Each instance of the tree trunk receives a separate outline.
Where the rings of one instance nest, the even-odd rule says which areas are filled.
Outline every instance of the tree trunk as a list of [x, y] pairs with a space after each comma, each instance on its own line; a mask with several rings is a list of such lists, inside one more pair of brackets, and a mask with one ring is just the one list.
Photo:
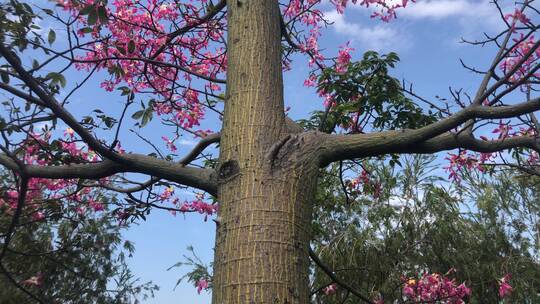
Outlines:
[[305, 134], [290, 135], [284, 114], [281, 57], [281, 44], [278, 0], [233, 0], [228, 2], [228, 63], [227, 88], [218, 173], [218, 194], [220, 205], [214, 264], [213, 304], [256, 303], [309, 303], [308, 272], [308, 250], [310, 234], [311, 206], [310, 201], [316, 183], [317, 163], [307, 154], [308, 149], [298, 149], [306, 140]]

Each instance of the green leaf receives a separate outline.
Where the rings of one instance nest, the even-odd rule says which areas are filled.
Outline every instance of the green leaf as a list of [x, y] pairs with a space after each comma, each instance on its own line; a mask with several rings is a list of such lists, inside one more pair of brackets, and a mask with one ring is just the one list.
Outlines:
[[95, 10], [95, 7], [93, 5], [89, 5], [85, 7], [80, 11], [81, 16], [82, 15], [89, 15], [87, 14], [91, 13], [91, 11]]
[[134, 119], [140, 119], [145, 111], [144, 110], [140, 110], [136, 112], [132, 115], [133, 120]]
[[9, 77], [9, 75], [4, 71], [0, 71], [0, 76], [2, 80], [5, 84], [8, 84], [10, 80]]
[[153, 117], [153, 112], [152, 108], [149, 107], [144, 111], [141, 122], [141, 127], [143, 127], [151, 121]]
[[108, 20], [107, 12], [105, 6], [99, 6], [97, 10], [99, 20], [102, 24], [107, 22]]
[[81, 32], [86, 34], [89, 33], [93, 32], [93, 29], [90, 27], [85, 27], [80, 30]]
[[55, 31], [51, 29], [48, 34], [48, 42], [51, 46], [53, 44], [56, 39], [56, 35]]
[[124, 48], [120, 46], [116, 46], [117, 49], [121, 54], [126, 55], [127, 53], [125, 49], [126, 48]]
[[125, 96], [131, 93], [131, 91], [127, 86], [123, 86], [116, 89], [122, 91], [121, 96]]
[[98, 17], [96, 10], [91, 10], [88, 15], [88, 17], [87, 21], [88, 25], [95, 25], [97, 21]]
[[135, 50], [135, 42], [132, 40], [130, 40], [128, 44], [128, 51], [129, 53], [133, 53]]
[[66, 81], [65, 77], [62, 74], [54, 72], [52, 72], [46, 75], [46, 79], [50, 79], [52, 84], [58, 83], [62, 86], [60, 87], [65, 87], [67, 82]]

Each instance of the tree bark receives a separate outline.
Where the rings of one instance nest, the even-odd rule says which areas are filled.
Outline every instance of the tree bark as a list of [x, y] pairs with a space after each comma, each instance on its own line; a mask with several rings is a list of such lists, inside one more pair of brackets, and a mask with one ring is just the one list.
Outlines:
[[309, 303], [308, 272], [308, 252], [311, 214], [310, 199], [316, 184], [318, 164], [308, 153], [309, 149], [298, 149], [310, 139], [305, 133], [293, 135], [284, 115], [279, 13], [278, 1], [262, 0], [228, 0], [228, 60], [227, 89], [220, 152], [220, 163], [217, 169], [218, 179], [218, 195], [220, 203], [214, 262], [213, 304], [256, 303]]

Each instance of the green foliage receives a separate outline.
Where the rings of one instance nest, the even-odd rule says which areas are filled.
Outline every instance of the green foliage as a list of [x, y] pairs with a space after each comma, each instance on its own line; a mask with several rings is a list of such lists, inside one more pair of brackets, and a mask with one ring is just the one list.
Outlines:
[[197, 282], [200, 280], [207, 280], [209, 283], [209, 289], [212, 289], [211, 273], [209, 269], [212, 269], [214, 263], [206, 264], [197, 256], [193, 247], [190, 246], [186, 248], [190, 255], [184, 255], [184, 260], [175, 264], [167, 269], [168, 270], [179, 267], [186, 266], [190, 268], [191, 270], [181, 277], [178, 280], [175, 286], [175, 288], [185, 279], [196, 287]]
[[[337, 72], [332, 68], [325, 69], [318, 78], [318, 90], [333, 97], [335, 105], [324, 111], [317, 111], [313, 113], [310, 119], [299, 122], [308, 129], [317, 129], [330, 133], [334, 131], [336, 127], [341, 126], [346, 128], [357, 127], [363, 128], [362, 122], [371, 129], [375, 130], [409, 128], [417, 128], [429, 124], [435, 120], [435, 115], [430, 112], [426, 113], [409, 98], [404, 95], [400, 82], [389, 74], [389, 69], [394, 68], [399, 59], [396, 53], [381, 55], [373, 51], [365, 52], [362, 60], [350, 63], [344, 73]], [[356, 121], [351, 117], [353, 114], [362, 117], [361, 121]], [[356, 122], [357, 126], [353, 126]]]
[[[129, 241], [122, 241], [121, 234], [122, 227], [118, 224], [118, 220], [108, 211], [80, 216], [66, 202], [45, 200], [40, 207], [47, 216], [46, 221], [37, 221], [32, 218], [30, 209], [25, 211], [14, 234], [2, 264], [16, 281], [20, 283], [33, 277], [42, 276], [43, 280], [40, 286], [23, 284], [31, 293], [45, 300], [46, 303], [119, 303], [134, 303], [152, 296], [157, 287], [150, 282], [142, 284], [126, 265], [126, 254], [131, 255], [135, 249]], [[24, 294], [11, 283], [4, 274], [0, 272], [0, 303], [28, 303], [28, 296]], [[0, 232], [5, 233], [11, 222], [13, 213], [5, 205], [0, 207]], [[7, 184], [0, 181], [1, 189], [7, 189]], [[6, 194], [0, 189], [0, 198]], [[7, 181], [7, 175], [1, 179]]]
[[141, 128], [147, 125], [153, 118], [154, 106], [153, 108], [154, 100], [150, 100], [148, 103], [148, 106], [146, 106], [141, 101], [141, 105], [142, 109], [136, 112], [132, 115], [132, 118], [136, 120], [141, 120], [139, 121], [141, 122], [136, 124]]
[[[415, 277], [423, 272], [445, 273], [455, 267], [457, 282], [464, 282], [473, 289], [470, 303], [498, 303], [498, 280], [506, 273], [512, 274], [511, 286], [515, 289], [507, 303], [536, 303], [540, 301], [540, 269], [537, 221], [540, 212], [538, 203], [540, 179], [524, 178], [514, 172], [503, 172], [490, 177], [481, 177], [472, 173], [458, 186], [449, 184], [434, 173], [433, 157], [419, 156], [406, 159], [400, 171], [381, 160], [363, 164], [370, 170], [373, 178], [381, 182], [383, 191], [378, 198], [359, 192], [349, 192], [349, 204], [344, 195], [337, 166], [331, 168], [321, 176], [316, 199], [315, 216], [313, 222], [314, 238], [313, 246], [323, 260], [336, 271], [338, 275], [366, 295], [373, 297], [382, 295], [386, 304], [401, 300], [401, 289], [402, 277]], [[357, 299], [340, 288], [335, 295], [327, 296], [320, 292], [315, 296], [314, 303], [357, 303]], [[312, 286], [313, 291], [332, 282], [326, 275], [314, 266]]]
[[29, 35], [35, 30], [39, 30], [36, 19], [41, 19], [33, 10], [31, 6], [27, 3], [16, 0], [10, 0], [0, 2], [0, 41], [4, 43], [8, 42], [11, 46], [18, 47], [20, 51], [26, 49], [30, 41], [34, 43], [40, 43], [44, 40], [34, 32], [33, 35]]

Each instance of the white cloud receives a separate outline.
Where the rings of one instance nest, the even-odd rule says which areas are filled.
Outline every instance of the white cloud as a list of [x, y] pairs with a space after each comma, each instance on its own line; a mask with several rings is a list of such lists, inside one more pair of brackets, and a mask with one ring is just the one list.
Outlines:
[[[405, 9], [400, 9], [396, 11], [399, 18], [403, 17], [407, 17], [419, 19], [439, 19], [451, 17], [462, 17], [467, 16], [486, 17], [495, 13], [495, 17], [499, 17], [491, 0], [417, 0], [416, 3], [409, 1], [409, 3]], [[391, 5], [394, 4], [401, 4], [402, 0], [391, 0], [387, 2]], [[361, 10], [365, 10], [365, 7], [360, 5], [355, 5], [351, 7]], [[370, 6], [370, 11], [378, 11], [380, 7], [374, 6]]]
[[182, 139], [178, 141], [178, 144], [188, 146], [194, 146], [198, 143], [196, 142], [197, 141], [189, 140]]
[[486, 11], [486, 2], [482, 1], [452, 0], [424, 0], [411, 5], [412, 6], [399, 12], [400, 16], [415, 18], [427, 18], [438, 19], [456, 16], [473, 16], [484, 15]]
[[[414, 3], [410, 2], [407, 8], [398, 10], [397, 13], [398, 19], [409, 22], [400, 22], [411, 30], [415, 24], [420, 23], [424, 25], [428, 22], [433, 23], [429, 26], [444, 26], [440, 29], [452, 29], [449, 31], [445, 30], [440, 34], [450, 37], [442, 37], [451, 45], [456, 46], [456, 42], [460, 41], [462, 36], [472, 41], [476, 37], [481, 36], [483, 32], [491, 33], [500, 31], [505, 27], [495, 6], [491, 0], [418, 0]], [[503, 11], [513, 11], [513, 1], [505, 1], [503, 4]], [[359, 11], [366, 10], [363, 6], [355, 5], [354, 8]], [[403, 28], [399, 32], [407, 33], [407, 29]], [[411, 44], [410, 40], [400, 39]], [[390, 0], [397, 3], [402, 0]], [[369, 10], [373, 11], [374, 7]]]
[[339, 34], [349, 37], [354, 44], [359, 44], [362, 48], [380, 51], [381, 50], [389, 50], [389, 48], [398, 45], [402, 48], [407, 46], [407, 44], [403, 39], [399, 39], [401, 35], [393, 28], [385, 24], [381, 24], [374, 26], [363, 26], [357, 23], [349, 22], [345, 19], [345, 16], [334, 11], [329, 11], [324, 13], [325, 19], [334, 24], [329, 26]]
[[[420, 0], [408, 8], [399, 11], [397, 16], [408, 19], [417, 20], [437, 20], [450, 19], [457, 22], [464, 34], [468, 34], [484, 30], [501, 30], [504, 26], [496, 7], [490, 0]], [[506, 3], [508, 10], [512, 10], [510, 3]]]

